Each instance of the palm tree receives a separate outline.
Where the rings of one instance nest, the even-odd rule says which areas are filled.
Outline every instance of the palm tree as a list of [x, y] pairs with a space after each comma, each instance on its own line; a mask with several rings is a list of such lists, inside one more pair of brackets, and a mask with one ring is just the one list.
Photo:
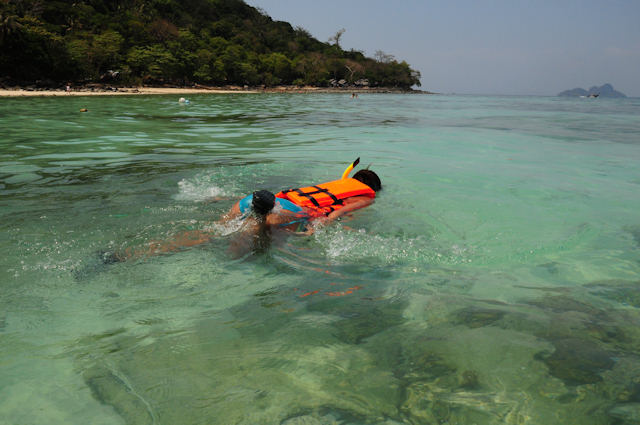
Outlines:
[[7, 38], [23, 26], [18, 22], [18, 16], [10, 14], [4, 13], [6, 14], [0, 14], [0, 43], [3, 43], [5, 40]]

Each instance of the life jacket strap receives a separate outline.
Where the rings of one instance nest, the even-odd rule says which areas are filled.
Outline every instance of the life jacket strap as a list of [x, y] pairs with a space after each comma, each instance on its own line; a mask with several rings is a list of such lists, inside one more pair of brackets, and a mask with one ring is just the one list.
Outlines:
[[318, 201], [312, 196], [321, 193], [323, 193], [329, 196], [333, 201], [333, 205], [342, 205], [343, 201], [339, 199], [332, 193], [328, 189], [324, 188], [315, 185], [311, 186], [317, 190], [304, 193], [300, 188], [296, 189], [291, 189], [283, 191], [283, 193], [286, 193], [294, 191], [299, 195], [304, 197], [310, 200], [316, 207], [320, 208], [320, 203], [319, 205]]
[[326, 211], [325, 210], [324, 215], [328, 217], [332, 212], [336, 210], [337, 209], [332, 206], [328, 206], [330, 207], [325, 207]]

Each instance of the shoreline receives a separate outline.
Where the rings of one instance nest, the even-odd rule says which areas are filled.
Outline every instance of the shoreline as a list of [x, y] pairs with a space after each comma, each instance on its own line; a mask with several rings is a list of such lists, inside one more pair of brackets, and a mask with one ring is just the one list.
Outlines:
[[208, 87], [204, 86], [186, 87], [155, 87], [151, 86], [125, 87], [93, 85], [73, 88], [68, 93], [63, 89], [55, 89], [26, 87], [0, 88], [0, 97], [26, 97], [49, 96], [94, 96], [143, 95], [218, 94], [235, 94], [242, 93], [247, 94], [270, 93], [320, 93], [363, 94], [367, 93], [374, 94], [436, 94], [427, 91], [415, 90], [406, 90], [394, 88], [317, 87], [311, 86], [280, 86], [269, 88], [256, 88], [235, 86], [223, 87]]

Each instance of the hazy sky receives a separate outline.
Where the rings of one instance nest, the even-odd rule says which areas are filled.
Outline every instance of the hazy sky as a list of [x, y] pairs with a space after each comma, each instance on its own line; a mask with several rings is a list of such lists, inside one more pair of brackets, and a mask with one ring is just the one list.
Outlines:
[[372, 58], [377, 49], [393, 55], [399, 60], [405, 60], [422, 74], [422, 89], [445, 93], [556, 95], [561, 91], [578, 87], [588, 89], [592, 86], [609, 83], [628, 96], [640, 96], [640, 0], [407, 0], [246, 0], [248, 4], [262, 9], [275, 20], [282, 20], [304, 28], [321, 41], [326, 41], [343, 27], [346, 31], [341, 40], [342, 48], [360, 50]]

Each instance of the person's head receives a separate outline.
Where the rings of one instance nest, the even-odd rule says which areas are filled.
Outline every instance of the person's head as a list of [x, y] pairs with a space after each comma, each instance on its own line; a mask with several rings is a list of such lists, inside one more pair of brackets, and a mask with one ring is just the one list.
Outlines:
[[366, 169], [362, 169], [355, 173], [353, 178], [365, 184], [369, 187], [376, 192], [382, 189], [381, 181], [377, 174], [370, 170]]
[[275, 205], [275, 196], [273, 193], [266, 190], [260, 190], [253, 192], [252, 207], [252, 211], [257, 215], [263, 217], [267, 215], [271, 211]]

